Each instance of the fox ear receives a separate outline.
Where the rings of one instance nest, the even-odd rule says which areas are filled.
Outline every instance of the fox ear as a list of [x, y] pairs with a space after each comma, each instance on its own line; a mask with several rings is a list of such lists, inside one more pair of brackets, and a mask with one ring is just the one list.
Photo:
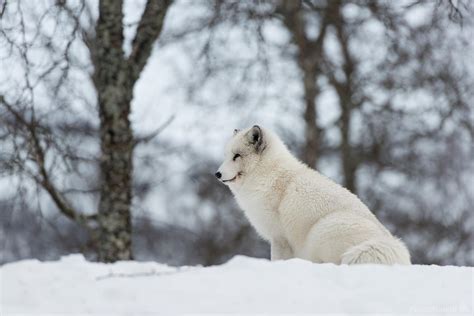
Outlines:
[[261, 152], [264, 148], [263, 143], [263, 134], [261, 129], [258, 125], [254, 125], [247, 133], [247, 138], [250, 144], [253, 145], [257, 152]]

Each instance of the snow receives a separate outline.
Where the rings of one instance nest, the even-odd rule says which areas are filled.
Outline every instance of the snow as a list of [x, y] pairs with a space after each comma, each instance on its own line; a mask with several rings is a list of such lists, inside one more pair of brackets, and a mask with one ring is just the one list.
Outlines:
[[220, 266], [206, 267], [175, 267], [149, 262], [122, 262], [107, 264], [87, 262], [81, 255], [71, 255], [54, 262], [42, 262], [35, 260], [27, 260], [4, 265], [0, 269], [2, 315], [19, 314], [33, 315], [48, 314], [140, 315], [145, 314], [207, 313], [225, 312], [244, 313], [278, 313], [283, 314], [306, 313], [336, 313], [353, 315], [357, 313], [424, 314], [471, 315], [473, 311], [473, 267], [433, 266], [378, 266], [374, 265], [340, 266], [329, 264], [316, 264], [298, 259], [276, 262], [239, 256]]

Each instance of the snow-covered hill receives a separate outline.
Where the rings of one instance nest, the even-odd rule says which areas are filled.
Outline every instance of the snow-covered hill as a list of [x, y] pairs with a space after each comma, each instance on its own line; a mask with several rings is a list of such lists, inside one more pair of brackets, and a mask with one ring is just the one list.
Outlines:
[[73, 255], [56, 262], [42, 262], [30, 260], [4, 265], [1, 269], [1, 303], [2, 315], [18, 313], [27, 314], [87, 314], [104, 315], [130, 314], [134, 315], [151, 314], [233, 312], [244, 313], [338, 313], [343, 314], [370, 313], [415, 314], [460, 314], [473, 315], [473, 268], [463, 267], [416, 266], [337, 266], [330, 264], [315, 264], [297, 259], [275, 262], [238, 256], [222, 266], [208, 267], [185, 267], [177, 268], [155, 263], [121, 262], [114, 264], [88, 263], [81, 255]]

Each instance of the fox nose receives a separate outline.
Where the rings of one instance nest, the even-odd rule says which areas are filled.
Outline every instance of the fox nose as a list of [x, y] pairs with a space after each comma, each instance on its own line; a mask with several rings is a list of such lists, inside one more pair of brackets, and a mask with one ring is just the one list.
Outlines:
[[223, 175], [219, 172], [216, 172], [215, 175], [219, 180], [222, 176]]

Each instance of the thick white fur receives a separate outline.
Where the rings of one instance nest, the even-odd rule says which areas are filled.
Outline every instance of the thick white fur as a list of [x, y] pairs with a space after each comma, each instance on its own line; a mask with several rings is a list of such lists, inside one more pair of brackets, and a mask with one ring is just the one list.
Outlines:
[[[271, 243], [271, 260], [286, 259], [295, 257], [321, 263], [349, 264], [364, 263], [393, 264], [410, 264], [410, 255], [404, 243], [392, 235], [376, 218], [359, 198], [341, 186], [296, 159], [278, 137], [268, 129], [258, 128], [261, 132], [260, 147], [256, 149], [252, 141], [252, 132], [255, 128], [236, 132], [226, 148], [225, 160], [219, 169], [222, 175], [222, 181], [237, 176], [234, 181], [226, 182], [246, 216], [261, 236]], [[232, 160], [237, 152], [241, 156]]]

